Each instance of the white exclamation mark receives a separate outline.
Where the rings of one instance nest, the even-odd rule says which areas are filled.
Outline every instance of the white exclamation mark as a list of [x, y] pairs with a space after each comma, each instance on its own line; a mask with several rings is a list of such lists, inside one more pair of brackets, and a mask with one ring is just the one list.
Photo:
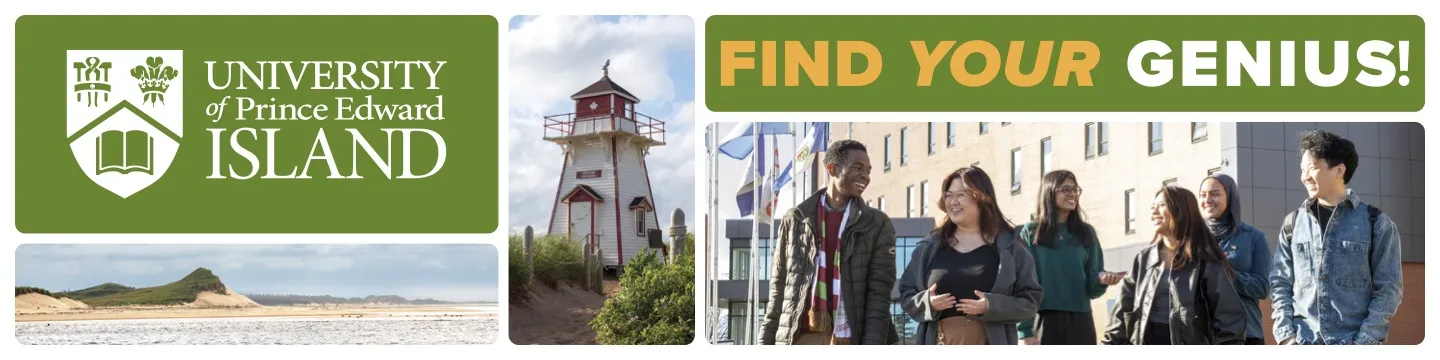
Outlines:
[[1400, 86], [1408, 86], [1409, 82], [1409, 76], [1403, 74], [1408, 71], [1409, 47], [1409, 41], [1399, 41], [1399, 52], [1400, 56], [1399, 71], [1402, 75], [1398, 79]]

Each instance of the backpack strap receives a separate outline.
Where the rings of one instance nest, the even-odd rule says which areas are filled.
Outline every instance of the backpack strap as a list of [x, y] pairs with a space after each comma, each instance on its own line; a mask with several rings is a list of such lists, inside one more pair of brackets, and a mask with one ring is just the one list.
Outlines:
[[[1293, 241], [1293, 237], [1294, 221], [1296, 215], [1299, 210], [1293, 210], [1287, 214], [1282, 223], [1281, 232], [1285, 239]], [[1372, 221], [1373, 223], [1373, 216]]]
[[1378, 221], [1378, 216], [1382, 213], [1379, 208], [1369, 204], [1366, 204], [1368, 208], [1369, 216], [1369, 220], [1372, 226], [1372, 234]]

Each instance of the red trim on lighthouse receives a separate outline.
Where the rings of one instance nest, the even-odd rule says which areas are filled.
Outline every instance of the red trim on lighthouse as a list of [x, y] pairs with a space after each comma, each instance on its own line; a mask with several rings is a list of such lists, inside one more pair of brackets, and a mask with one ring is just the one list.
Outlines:
[[[648, 200], [654, 203], [653, 189], [649, 177], [647, 161], [642, 152], [639, 157], [644, 172], [646, 177], [647, 191], [649, 194]], [[657, 228], [661, 226], [658, 220], [658, 207], [656, 211], [651, 211], [650, 213], [653, 217], [654, 223]], [[672, 224], [673, 227], [676, 224]]]
[[568, 168], [570, 154], [568, 150], [562, 158], [562, 164], [561, 179], [557, 183], [557, 187], [555, 195], [555, 199], [552, 203], [552, 212], [549, 223], [547, 223], [547, 233], [554, 233], [554, 229], [553, 229], [555, 217], [558, 210], [558, 206], [560, 203], [560, 194]]
[[[625, 260], [624, 255], [620, 216], [621, 218], [620, 207], [620, 201], [614, 201], [615, 207], [615, 214], [617, 250], [617, 263], [619, 268], [623, 268]], [[616, 137], [611, 137], [612, 143], [612, 178], [614, 185], [615, 198], [619, 199], [619, 191], [618, 178], [620, 174], [618, 171], [618, 142]]]

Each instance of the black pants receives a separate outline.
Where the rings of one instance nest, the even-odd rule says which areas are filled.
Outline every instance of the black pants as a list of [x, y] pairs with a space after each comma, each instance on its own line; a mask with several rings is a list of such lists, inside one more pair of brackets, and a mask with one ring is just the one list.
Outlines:
[[1149, 322], [1146, 326], [1146, 330], [1143, 339], [1143, 345], [1171, 345], [1170, 332], [1170, 325], [1165, 323]]
[[1085, 313], [1049, 310], [1041, 310], [1038, 314], [1035, 324], [1035, 335], [1042, 345], [1097, 345], [1097, 339], [1093, 317], [1091, 313]]
[[1245, 342], [1245, 345], [1266, 345], [1265, 340], [1262, 338], [1247, 338]]

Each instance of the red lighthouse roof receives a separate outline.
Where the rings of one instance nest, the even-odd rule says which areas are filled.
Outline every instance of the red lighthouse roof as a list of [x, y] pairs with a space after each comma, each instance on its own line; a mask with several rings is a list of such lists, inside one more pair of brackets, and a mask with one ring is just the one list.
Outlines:
[[601, 68], [604, 73], [601, 79], [576, 93], [570, 99], [577, 100], [584, 98], [613, 93], [637, 103], [641, 101], [638, 98], [608, 77], [608, 71], [609, 61], [607, 60], [605, 66]]

